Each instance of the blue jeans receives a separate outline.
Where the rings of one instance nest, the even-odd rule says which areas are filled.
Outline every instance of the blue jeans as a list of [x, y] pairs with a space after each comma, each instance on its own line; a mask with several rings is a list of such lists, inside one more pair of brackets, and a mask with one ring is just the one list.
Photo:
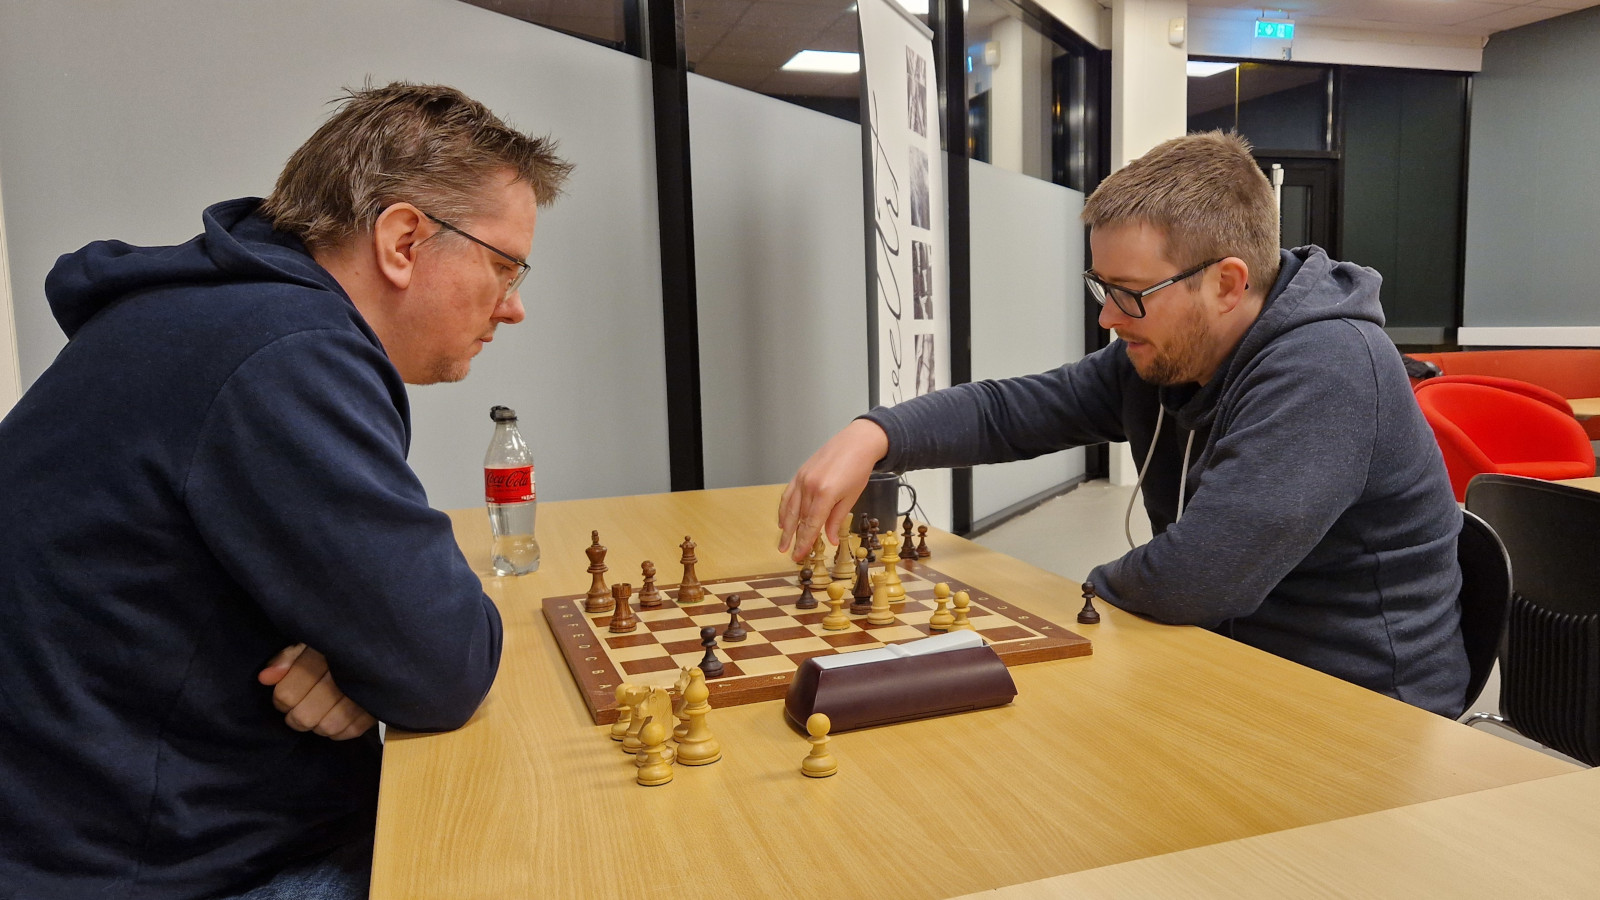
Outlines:
[[323, 857], [294, 864], [277, 873], [269, 881], [243, 893], [218, 900], [364, 900], [368, 897], [373, 847], [373, 841], [370, 836], [337, 849]]

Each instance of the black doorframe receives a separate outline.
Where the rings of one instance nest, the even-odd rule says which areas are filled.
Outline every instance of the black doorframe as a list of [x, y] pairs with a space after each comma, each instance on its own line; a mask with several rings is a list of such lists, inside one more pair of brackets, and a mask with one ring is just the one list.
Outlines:
[[672, 491], [699, 490], [705, 486], [696, 282], [695, 271], [686, 52], [684, 34], [684, 0], [630, 0], [626, 8], [628, 29], [642, 31], [639, 42], [651, 67], [657, 182], [670, 485]]
[[1341, 166], [1338, 152], [1296, 151], [1257, 151], [1254, 155], [1258, 165], [1270, 180], [1272, 164], [1280, 164], [1284, 171], [1284, 186], [1307, 187], [1311, 199], [1310, 216], [1310, 242], [1322, 247], [1332, 259], [1341, 259], [1340, 174]]

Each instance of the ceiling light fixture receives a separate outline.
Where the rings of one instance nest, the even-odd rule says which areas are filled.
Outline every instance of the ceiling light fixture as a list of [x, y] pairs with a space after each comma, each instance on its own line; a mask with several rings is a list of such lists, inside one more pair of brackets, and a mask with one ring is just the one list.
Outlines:
[[852, 74], [860, 71], [860, 57], [858, 53], [850, 52], [809, 50], [801, 50], [780, 68], [787, 71], [838, 74]]
[[1195, 78], [1204, 78], [1237, 68], [1238, 63], [1195, 61], [1191, 60], [1187, 62], [1186, 68], [1188, 77]]

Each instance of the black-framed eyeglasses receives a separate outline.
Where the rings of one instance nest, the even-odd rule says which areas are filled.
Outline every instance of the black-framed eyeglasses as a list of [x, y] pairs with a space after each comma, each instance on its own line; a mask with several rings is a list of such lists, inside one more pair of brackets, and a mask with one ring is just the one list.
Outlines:
[[1082, 274], [1092, 295], [1100, 305], [1104, 306], [1109, 297], [1123, 313], [1132, 318], [1143, 318], [1146, 314], [1143, 300], [1151, 294], [1198, 274], [1210, 266], [1219, 262], [1224, 258], [1216, 258], [1193, 267], [1143, 290], [1133, 290], [1103, 281], [1090, 270]]
[[516, 257], [480, 239], [460, 228], [431, 214], [424, 212], [425, 216], [445, 229], [455, 233], [493, 252], [518, 267], [516, 274], [511, 279], [504, 292], [504, 297], [508, 298], [515, 293], [527, 275], [531, 267], [525, 260]]

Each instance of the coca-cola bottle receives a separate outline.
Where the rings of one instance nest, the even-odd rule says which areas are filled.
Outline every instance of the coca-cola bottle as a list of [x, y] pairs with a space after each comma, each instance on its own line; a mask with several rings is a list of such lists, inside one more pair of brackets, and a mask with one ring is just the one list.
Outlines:
[[493, 406], [490, 415], [496, 427], [484, 461], [486, 500], [493, 537], [492, 560], [497, 575], [520, 575], [536, 571], [540, 563], [540, 549], [535, 537], [536, 493], [532, 454], [517, 429], [517, 416], [514, 410], [503, 406]]

